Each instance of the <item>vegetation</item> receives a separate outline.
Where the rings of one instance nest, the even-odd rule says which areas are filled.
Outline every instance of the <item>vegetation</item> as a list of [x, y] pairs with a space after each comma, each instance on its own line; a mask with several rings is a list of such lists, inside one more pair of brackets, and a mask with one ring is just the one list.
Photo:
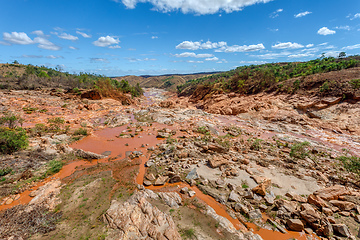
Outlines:
[[306, 141], [303, 142], [294, 144], [291, 147], [290, 156], [294, 158], [306, 159], [305, 158], [307, 155], [308, 157], [308, 152], [307, 147], [310, 146], [310, 143]]
[[359, 89], [360, 87], [360, 79], [354, 79], [350, 81], [350, 83], [353, 87], [355, 89]]
[[87, 136], [88, 134], [87, 129], [83, 128], [78, 128], [80, 129], [75, 130], [73, 134], [74, 136], [79, 135]]
[[59, 160], [53, 160], [48, 163], [48, 169], [43, 176], [45, 179], [48, 176], [52, 175], [59, 172], [62, 168], [63, 166], [63, 162]]
[[351, 172], [353, 172], [359, 175], [360, 177], [360, 158], [355, 156], [342, 156], [338, 158], [343, 164], [345, 168], [346, 169]]
[[5, 154], [11, 154], [22, 149], [25, 149], [28, 145], [28, 136], [26, 135], [26, 131], [22, 128], [19, 127], [13, 128], [0, 127], [0, 153]]
[[[198, 84], [200, 84], [208, 88], [212, 88], [213, 90], [230, 91], [246, 94], [250, 94], [257, 93], [261, 91], [279, 90], [280, 91], [289, 91], [289, 89], [281, 89], [282, 87], [281, 82], [293, 78], [299, 78], [293, 84], [293, 88], [290, 89], [290, 92], [294, 91], [300, 88], [301, 78], [310, 75], [318, 73], [323, 73], [356, 67], [360, 65], [360, 56], [355, 56], [344, 58], [343, 53], [340, 58], [335, 58], [331, 57], [325, 58], [320, 58], [306, 62], [273, 63], [258, 65], [242, 66], [226, 72], [191, 80], [177, 87], [179, 93], [185, 95], [193, 94]], [[323, 91], [326, 91], [326, 86], [323, 86]]]
[[3, 168], [5, 169], [0, 169], [0, 177], [2, 177], [12, 172], [12, 169], [10, 168]]
[[[20, 71], [14, 70], [10, 72], [9, 71], [2, 77], [0, 73], [0, 84], [2, 89], [27, 89], [31, 90], [44, 87], [53, 88], [62, 88], [68, 90], [70, 90], [76, 94], [81, 94], [80, 89], [96, 89], [105, 92], [110, 89], [118, 91], [122, 93], [129, 93], [134, 97], [142, 96], [143, 91], [139, 85], [131, 86], [127, 81], [123, 80], [119, 81], [105, 77], [105, 76], [81, 72], [78, 74], [72, 74], [62, 71], [61, 67], [51, 68], [43, 66], [39, 66], [15, 64], [10, 64], [9, 66], [15, 67], [18, 69], [24, 69], [23, 73]], [[5, 65], [1, 65], [0, 67], [8, 67]]]

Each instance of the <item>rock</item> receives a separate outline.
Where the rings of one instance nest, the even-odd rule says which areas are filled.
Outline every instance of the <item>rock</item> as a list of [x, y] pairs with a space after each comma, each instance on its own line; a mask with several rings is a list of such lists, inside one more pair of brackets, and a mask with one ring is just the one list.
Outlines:
[[180, 204], [181, 206], [182, 201], [181, 197], [178, 193], [174, 192], [158, 192], [159, 195], [164, 201], [168, 206], [178, 208]]
[[287, 222], [286, 222], [289, 229], [290, 230], [300, 232], [303, 230], [304, 230], [304, 225], [301, 220], [297, 219], [288, 219]]
[[56, 206], [61, 203], [61, 199], [58, 197], [60, 193], [61, 185], [61, 181], [59, 180], [53, 180], [40, 187], [34, 192], [37, 192], [33, 194], [37, 195], [29, 202], [28, 207], [30, 207], [35, 204], [37, 205], [41, 204], [41, 205], [45, 206], [51, 210], [55, 209]]
[[356, 215], [354, 218], [356, 221], [360, 223], [360, 215]]
[[180, 193], [184, 194], [188, 192], [188, 188], [186, 187], [180, 189]]
[[214, 156], [214, 157], [208, 160], [210, 167], [215, 168], [216, 168], [222, 165], [229, 164], [229, 161], [222, 157], [218, 156]]
[[19, 199], [20, 199], [21, 196], [22, 195], [18, 194], [13, 198], [14, 200], [15, 201]]
[[193, 180], [199, 179], [199, 176], [197, 172], [197, 168], [194, 168], [194, 169], [190, 171], [188, 175], [187, 174], [186, 179], [190, 179], [188, 180], [195, 179]]
[[192, 197], [196, 195], [196, 192], [192, 190], [188, 191], [189, 198], [190, 197]]
[[311, 224], [311, 223], [318, 222], [320, 219], [320, 215], [314, 210], [305, 210], [301, 212], [300, 211], [300, 216], [307, 222]]
[[319, 207], [326, 207], [329, 205], [326, 202], [319, 197], [315, 195], [311, 194], [308, 197], [307, 202], [311, 204], [313, 204]]
[[181, 177], [179, 175], [175, 175], [171, 177], [169, 181], [169, 183], [174, 183], [181, 182]]
[[110, 227], [114, 229], [116, 236], [113, 236], [117, 239], [168, 239], [181, 240], [181, 237], [177, 230], [174, 222], [170, 216], [162, 212], [156, 207], [152, 205], [142, 196], [138, 193], [136, 193], [127, 202], [123, 203], [113, 200], [110, 207], [103, 216], [104, 220]]
[[327, 201], [331, 200], [335, 200], [338, 199], [339, 196], [345, 195], [349, 195], [350, 193], [350, 191], [345, 188], [346, 187], [340, 185], [336, 185], [334, 186], [318, 190], [314, 192], [314, 196], [315, 195]]
[[268, 222], [272, 225], [276, 227], [279, 231], [285, 234], [289, 233], [279, 224], [275, 221], [269, 218], [268, 217], [267, 222]]
[[335, 233], [339, 235], [340, 236], [347, 237], [351, 237], [352, 235], [348, 227], [344, 224], [332, 224], [332, 225], [334, 232]]
[[352, 210], [355, 206], [355, 204], [350, 202], [344, 201], [335, 200], [331, 200], [330, 203], [335, 206], [339, 208], [343, 211], [348, 211]]
[[249, 211], [247, 207], [244, 205], [240, 203], [236, 203], [234, 206], [234, 210], [237, 212], [239, 212], [243, 214], [248, 215]]
[[14, 201], [11, 197], [9, 198], [5, 201], [5, 205], [9, 205]]
[[31, 197], [35, 197], [37, 192], [35, 191], [31, 191], [33, 192], [30, 192], [29, 196]]
[[81, 149], [74, 149], [73, 152], [74, 155], [81, 158], [88, 159], [102, 159], [108, 157], [106, 156], [102, 155], [87, 151], [85, 151]]
[[143, 183], [144, 186], [151, 186], [152, 184], [152, 182], [147, 180], [144, 180]]
[[209, 150], [219, 153], [225, 153], [229, 150], [217, 144], [210, 144], [207, 146], [208, 150]]
[[148, 179], [150, 181], [154, 181], [156, 179], [155, 176], [151, 173], [149, 174], [148, 174], [145, 176], [147, 180]]
[[275, 200], [275, 197], [273, 193], [270, 194], [268, 193], [267, 192], [264, 198], [267, 204], [269, 205], [273, 205]]
[[306, 203], [307, 201], [307, 199], [297, 194], [292, 192], [289, 192], [284, 195], [288, 197], [292, 200], [303, 203]]
[[235, 191], [231, 191], [229, 196], [228, 199], [229, 202], [240, 202], [241, 198], [240, 197]]
[[157, 178], [154, 184], [154, 186], [159, 186], [164, 185], [167, 181], [169, 177], [167, 176], [161, 176]]
[[348, 217], [350, 216], [350, 212], [345, 211], [342, 211], [338, 213], [343, 216]]
[[249, 211], [248, 216], [250, 220], [260, 219], [262, 218], [262, 214], [260, 210], [258, 209], [254, 209], [256, 210]]
[[322, 210], [322, 211], [325, 215], [330, 216], [334, 213], [333, 212], [330, 208], [323, 207]]
[[271, 184], [271, 179], [270, 181], [269, 179], [265, 181], [252, 189], [253, 192], [262, 196], [265, 196], [266, 194], [266, 190]]
[[329, 223], [331, 222], [326, 221], [325, 225], [323, 227], [323, 234], [328, 237], [334, 236], [333, 235], [333, 228], [331, 224]]
[[21, 179], [25, 180], [30, 178], [33, 177], [33, 174], [30, 169], [25, 170], [21, 175], [20, 178]]

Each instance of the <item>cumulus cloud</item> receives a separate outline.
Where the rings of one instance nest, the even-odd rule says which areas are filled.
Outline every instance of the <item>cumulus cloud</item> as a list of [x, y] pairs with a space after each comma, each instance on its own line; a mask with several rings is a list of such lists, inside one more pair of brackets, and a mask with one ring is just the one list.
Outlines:
[[342, 48], [344, 50], [351, 50], [360, 48], [360, 44], [356, 44], [356, 45], [347, 46]]
[[[340, 52], [341, 51], [331, 51], [327, 52], [324, 54], [326, 58], [327, 57], [338, 57]], [[320, 57], [321, 57], [321, 55], [317, 56]]]
[[122, 47], [118, 45], [113, 45], [115, 46], [109, 46], [110, 49], [120, 49]]
[[179, 54], [175, 54], [176, 57], [187, 57], [202, 58], [210, 58], [215, 56], [212, 54], [197, 54], [193, 52], [186, 52]]
[[83, 32], [77, 31], [75, 32], [85, 38], [91, 38], [92, 36], [85, 33]]
[[220, 59], [216, 57], [211, 57], [213, 58], [206, 58], [205, 61], [217, 61]]
[[73, 46], [69, 46], [69, 49], [76, 50], [77, 50], [79, 49]]
[[45, 35], [42, 30], [37, 30], [30, 33], [33, 34], [34, 34], [38, 36], [45, 36]]
[[42, 37], [37, 37], [35, 38], [34, 39], [34, 43], [38, 43], [39, 44], [38, 47], [44, 49], [48, 50], [52, 50], [56, 51], [61, 49], [62, 48], [58, 46], [46, 39]]
[[270, 18], [275, 18], [279, 16], [279, 13], [283, 12], [283, 9], [279, 9], [270, 14]]
[[298, 18], [303, 17], [312, 13], [313, 12], [306, 11], [305, 12], [301, 12], [297, 14], [294, 15], [295, 18]]
[[199, 41], [194, 42], [192, 41], [183, 41], [183, 42], [177, 45], [176, 48], [177, 49], [186, 49], [190, 50], [207, 49], [212, 49], [224, 46], [228, 45], [227, 44], [226, 42], [214, 42], [214, 43], [209, 41], [205, 42]]
[[257, 51], [265, 49], [264, 45], [262, 44], [258, 44], [256, 45], [245, 45], [241, 46], [237, 45], [229, 46], [224, 46], [220, 48], [215, 50], [215, 52], [224, 52], [228, 53], [237, 52], [250, 52]]
[[248, 64], [255, 65], [259, 65], [267, 63], [267, 61], [241, 61], [238, 63], [243, 64]]
[[137, 3], [150, 3], [155, 7], [152, 9], [162, 12], [167, 12], [180, 10], [184, 13], [207, 14], [213, 14], [222, 11], [229, 13], [235, 11], [241, 11], [245, 7], [260, 3], [267, 3], [273, 0], [210, 0], [212, 1], [206, 0], [112, 0], [118, 2], [122, 2], [126, 7], [131, 9], [135, 8]]
[[151, 39], [157, 39], [159, 37], [157, 36], [152, 36]]
[[350, 26], [346, 25], [344, 26], [340, 26], [334, 27], [337, 29], [350, 31], [351, 30]]
[[279, 43], [272, 46], [272, 48], [277, 49], [294, 49], [303, 48], [304, 46], [300, 44], [296, 43], [289, 42], [285, 42], [283, 43]]
[[331, 35], [336, 33], [336, 31], [328, 29], [327, 27], [323, 27], [319, 29], [317, 33], [320, 35], [325, 35], [323, 36], [327, 35]]
[[25, 45], [32, 44], [35, 42], [30, 38], [29, 38], [27, 34], [23, 32], [15, 32], [9, 33], [5, 32], [4, 31], [3, 36], [4, 41], [5, 41], [11, 44], [16, 44]]
[[107, 36], [105, 37], [101, 37], [97, 40], [93, 42], [93, 45], [100, 47], [108, 47], [112, 45], [117, 44], [120, 42], [119, 39], [113, 38], [115, 37]]
[[63, 33], [57, 36], [62, 39], [69, 40], [73, 41], [78, 40], [78, 37], [65, 33]]

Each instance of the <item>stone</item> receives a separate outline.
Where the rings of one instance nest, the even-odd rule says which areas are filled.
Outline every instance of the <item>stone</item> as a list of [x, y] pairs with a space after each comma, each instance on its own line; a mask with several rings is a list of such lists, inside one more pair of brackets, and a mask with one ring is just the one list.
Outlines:
[[81, 149], [74, 149], [73, 152], [74, 155], [81, 158], [86, 159], [101, 159], [106, 158], [108, 157], [100, 154], [92, 153], [94, 152], [85, 151]]
[[188, 191], [189, 198], [190, 197], [192, 197], [196, 195], [196, 192], [192, 190]]
[[161, 176], [157, 178], [154, 184], [154, 186], [159, 186], [164, 185], [167, 181], [169, 177], [167, 176]]
[[84, 98], [94, 100], [98, 100], [102, 99], [102, 98], [99, 92], [95, 90], [91, 90], [86, 92], [85, 92], [81, 94], [81, 98]]
[[301, 210], [315, 210], [313, 206], [312, 205], [307, 203], [303, 203], [302, 205], [301, 203]]
[[240, 202], [241, 198], [240, 197], [235, 191], [231, 191], [229, 195], [228, 200], [230, 202]]
[[188, 175], [187, 174], [186, 179], [190, 179], [188, 180], [195, 179], [193, 180], [199, 179], [199, 176], [197, 172], [197, 168], [194, 168], [194, 169], [190, 171]]
[[339, 235], [340, 236], [347, 237], [351, 237], [352, 235], [348, 227], [344, 224], [332, 224], [333, 229], [335, 234]]
[[348, 217], [350, 216], [350, 212], [345, 211], [342, 211], [338, 213], [343, 216]]
[[318, 222], [320, 219], [320, 215], [314, 210], [305, 210], [301, 212], [300, 211], [300, 216], [307, 222], [311, 224], [311, 223]]
[[275, 221], [269, 218], [267, 220], [268, 224], [269, 223], [273, 226], [275, 226], [281, 233], [286, 234], [288, 233], [285, 228], [284, 228], [279, 224]]
[[14, 200], [12, 198], [8, 198], [5, 202], [5, 205], [10, 205]]
[[218, 156], [214, 156], [214, 157], [208, 160], [208, 162], [211, 168], [216, 168], [223, 165], [229, 164], [229, 161], [222, 157]]
[[314, 194], [315, 195], [327, 201], [331, 200], [335, 200], [338, 199], [339, 196], [346, 195], [350, 195], [348, 194], [352, 193], [343, 186], [339, 185], [335, 185], [333, 186], [315, 191]]
[[228, 150], [225, 148], [217, 144], [210, 144], [207, 146], [209, 148], [207, 149], [218, 153], [226, 153]]
[[290, 230], [300, 232], [304, 230], [304, 225], [300, 219], [288, 219], [287, 222], [286, 222], [289, 229]]
[[261, 219], [262, 218], [262, 214], [260, 210], [258, 209], [253, 210], [249, 211], [248, 216], [250, 220], [252, 220]]
[[302, 203], [306, 203], [307, 201], [307, 199], [297, 194], [292, 192], [289, 192], [284, 195], [288, 197], [292, 200]]
[[274, 194], [272, 194], [266, 193], [265, 197], [264, 198], [267, 204], [269, 205], [273, 205], [275, 200], [275, 198]]
[[259, 185], [253, 188], [252, 190], [253, 192], [262, 196], [265, 196], [266, 194], [266, 189], [264, 185], [263, 184], [259, 184]]
[[355, 206], [355, 204], [350, 202], [344, 201], [335, 200], [331, 200], [330, 203], [335, 206], [342, 210], [343, 211], [348, 211], [352, 210]]
[[328, 205], [324, 200], [317, 196], [312, 194], [311, 193], [308, 197], [307, 201], [308, 203], [316, 205], [316, 206], [321, 208], [322, 207], [327, 207]]
[[360, 215], [356, 215], [354, 218], [356, 221], [360, 223]]
[[174, 175], [170, 178], [169, 183], [174, 183], [181, 182], [181, 177], [180, 176], [176, 174], [177, 175]]
[[144, 186], [151, 186], [152, 184], [152, 182], [147, 180], [144, 180], [143, 183]]
[[159, 195], [169, 207], [173, 207], [178, 208], [180, 204], [181, 206], [182, 201], [181, 197], [178, 193], [174, 192], [158, 192]]
[[322, 211], [325, 215], [330, 216], [334, 213], [333, 212], [330, 208], [323, 207], [322, 210]]
[[184, 194], [188, 192], [189, 191], [188, 187], [184, 187], [180, 189], [180, 193]]
[[327, 219], [331, 224], [336, 224], [336, 221], [334, 217], [332, 216], [328, 216]]
[[156, 179], [154, 175], [151, 173], [146, 175], [146, 179], [148, 179], [150, 181], [154, 181]]
[[234, 206], [234, 210], [237, 212], [239, 212], [243, 214], [248, 215], [249, 211], [249, 210], [245, 205], [240, 203], [236, 203]]

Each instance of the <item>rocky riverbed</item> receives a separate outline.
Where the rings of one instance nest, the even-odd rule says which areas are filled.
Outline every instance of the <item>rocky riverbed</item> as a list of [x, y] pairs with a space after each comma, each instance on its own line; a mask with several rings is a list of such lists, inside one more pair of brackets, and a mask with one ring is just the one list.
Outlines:
[[[204, 101], [198, 101], [194, 98], [178, 97], [157, 89], [147, 89], [144, 98], [128, 106], [111, 99], [90, 100], [58, 91], [0, 91], [0, 110], [20, 113], [25, 118], [23, 125], [31, 136], [29, 149], [10, 155], [0, 156], [0, 169], [11, 169], [11, 173], [4, 175], [0, 184], [0, 238], [9, 239], [177, 239], [185, 238], [192, 239], [356, 239], [360, 225], [360, 185], [359, 176], [353, 168], [360, 155], [359, 102], [343, 102], [338, 99], [308, 99], [298, 96], [272, 95], [240, 96], [232, 94], [223, 94]], [[64, 118], [62, 133], [41, 132], [35, 124], [47, 124], [48, 119], [57, 117]], [[59, 173], [47, 175], [50, 162], [57, 160], [65, 164]], [[34, 219], [38, 224], [31, 227], [13, 218]], [[86, 136], [75, 134], [78, 128], [86, 129]]]

